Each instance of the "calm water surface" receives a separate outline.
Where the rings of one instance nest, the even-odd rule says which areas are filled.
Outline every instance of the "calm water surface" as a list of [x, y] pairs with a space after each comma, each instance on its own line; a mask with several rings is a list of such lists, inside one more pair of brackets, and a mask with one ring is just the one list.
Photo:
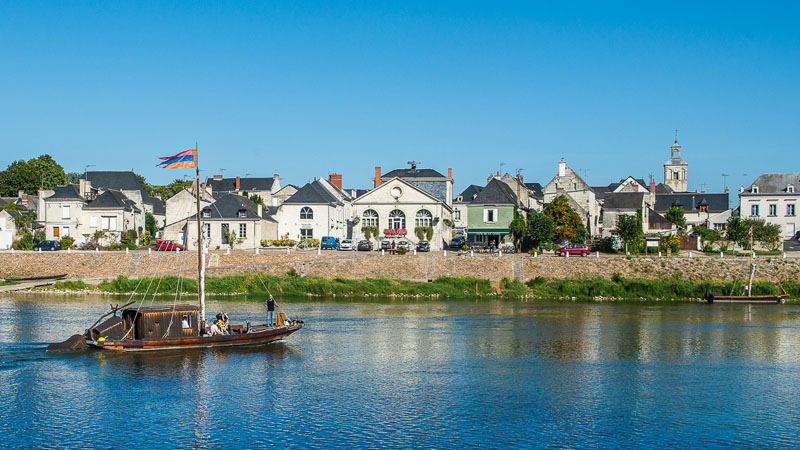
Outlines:
[[[45, 354], [44, 346], [84, 330], [114, 299], [10, 296], [0, 296], [0, 423], [4, 423], [1, 448], [263, 448], [268, 446], [310, 448], [643, 448], [734, 447], [783, 448], [800, 446], [800, 307], [791, 305], [751, 307], [696, 304], [545, 304], [490, 302], [284, 303], [289, 315], [305, 318], [307, 326], [284, 342], [253, 348], [124, 354], [90, 351], [62, 354]], [[227, 310], [234, 322], [264, 316], [259, 301], [234, 300], [210, 301], [210, 311]]]

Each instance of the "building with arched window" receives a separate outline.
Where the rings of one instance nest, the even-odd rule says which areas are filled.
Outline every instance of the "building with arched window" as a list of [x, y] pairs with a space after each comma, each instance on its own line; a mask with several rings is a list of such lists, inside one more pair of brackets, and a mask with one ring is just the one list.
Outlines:
[[298, 241], [305, 239], [314, 239], [319, 240], [324, 236], [332, 236], [339, 239], [343, 239], [349, 236], [349, 232], [352, 228], [350, 197], [329, 181], [324, 179], [318, 179], [301, 187], [291, 196], [282, 203], [276, 216], [279, 222], [278, 233], [281, 238], [287, 238]]
[[442, 249], [451, 239], [453, 208], [443, 200], [420, 187], [399, 177], [394, 177], [382, 182], [376, 187], [353, 201], [353, 215], [354, 219], [353, 239], [359, 240], [369, 238], [375, 243], [382, 240], [406, 240], [415, 244], [420, 240], [417, 234], [418, 230], [427, 238], [427, 231], [432, 228], [431, 249]]

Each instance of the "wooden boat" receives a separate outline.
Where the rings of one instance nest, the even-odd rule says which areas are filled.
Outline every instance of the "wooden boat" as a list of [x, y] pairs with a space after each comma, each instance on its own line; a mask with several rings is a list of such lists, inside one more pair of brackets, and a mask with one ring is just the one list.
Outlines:
[[721, 293], [711, 292], [706, 294], [706, 299], [708, 303], [732, 303], [755, 304], [770, 304], [783, 303], [784, 299], [788, 297], [788, 294], [762, 295], [755, 295], [751, 296], [743, 295], [725, 295]]
[[[205, 248], [200, 220], [200, 196], [197, 192], [198, 266], [197, 278], [199, 306], [183, 304], [177, 304], [178, 292], [172, 305], [141, 306], [147, 294], [136, 308], [133, 301], [121, 306], [112, 306], [110, 311], [99, 318], [82, 334], [72, 336], [63, 342], [47, 346], [48, 351], [83, 349], [89, 347], [105, 350], [124, 351], [168, 350], [213, 347], [225, 347], [264, 344], [285, 338], [303, 327], [304, 322], [300, 320], [289, 320], [283, 312], [278, 312], [275, 324], [232, 324], [228, 326], [229, 334], [210, 335], [206, 330], [204, 281], [205, 277]], [[196, 149], [194, 149], [194, 161], [197, 168], [195, 187], [198, 191], [200, 185]], [[270, 292], [265, 283], [265, 289]]]
[[706, 299], [708, 303], [729, 303], [752, 304], [778, 304], [783, 303], [784, 299], [790, 296], [786, 293], [780, 294], [752, 295], [752, 285], [756, 266], [753, 257], [753, 234], [752, 227], [749, 231], [750, 237], [750, 264], [749, 283], [746, 287], [747, 295], [733, 295], [733, 286], [731, 290], [731, 295], [725, 295], [721, 293], [711, 292], [706, 292]]

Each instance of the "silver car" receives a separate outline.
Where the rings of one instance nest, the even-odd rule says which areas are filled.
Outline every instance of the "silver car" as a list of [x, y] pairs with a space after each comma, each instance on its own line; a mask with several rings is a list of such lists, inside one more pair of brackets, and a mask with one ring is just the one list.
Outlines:
[[351, 239], [343, 239], [340, 243], [339, 250], [342, 251], [351, 251], [355, 249], [355, 247]]

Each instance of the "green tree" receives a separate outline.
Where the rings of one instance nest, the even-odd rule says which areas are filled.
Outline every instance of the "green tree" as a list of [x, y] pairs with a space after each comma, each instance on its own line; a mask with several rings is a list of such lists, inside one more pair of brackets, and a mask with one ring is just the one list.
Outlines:
[[543, 213], [551, 218], [554, 224], [554, 238], [558, 240], [567, 239], [571, 241], [580, 241], [585, 239], [586, 232], [585, 227], [577, 213], [569, 204], [565, 196], [559, 196], [552, 202], [545, 206]]
[[70, 173], [66, 173], [66, 183], [69, 184], [78, 184], [83, 174], [76, 172], [68, 172]]
[[749, 226], [745, 224], [741, 218], [737, 217], [731, 217], [727, 220], [726, 227], [726, 238], [733, 243], [739, 245], [744, 248], [748, 246], [748, 232]]
[[27, 161], [22, 160], [14, 161], [2, 172], [0, 172], [0, 194], [7, 196], [16, 196], [19, 190], [23, 190], [29, 194], [35, 194], [41, 186], [45, 189], [52, 189], [59, 185], [65, 185], [67, 179], [63, 167], [56, 162], [50, 155], [45, 154]]
[[541, 212], [533, 211], [528, 216], [526, 223], [527, 240], [533, 248], [540, 248], [542, 244], [544, 244], [552, 242], [555, 236], [555, 225], [553, 219], [549, 216]]
[[146, 211], [145, 216], [145, 230], [150, 233], [151, 237], [156, 235], [157, 229], [157, 225], [154, 217], [152, 213]]
[[156, 193], [155, 192], [154, 186], [150, 185], [146, 180], [144, 176], [137, 174], [135, 174], [138, 180], [147, 194], [147, 195], [152, 196]]
[[[62, 166], [55, 161], [50, 155], [46, 154], [27, 161], [34, 172], [41, 185], [45, 189], [53, 189], [57, 186], [66, 184], [66, 174]], [[29, 193], [35, 192], [35, 189]]]
[[641, 213], [638, 210], [636, 215], [622, 215], [618, 216], [617, 227], [616, 227], [621, 239], [626, 245], [630, 251], [638, 252], [639, 248], [639, 244], [643, 237]]
[[679, 207], [674, 206], [667, 209], [664, 215], [665, 218], [670, 221], [676, 225], [680, 228], [686, 228], [686, 223], [685, 214], [683, 209]]
[[526, 222], [523, 216], [515, 206], [514, 213], [514, 217], [510, 224], [509, 223], [510, 234], [517, 249], [522, 249], [523, 242], [527, 235], [527, 231]]
[[161, 199], [165, 200], [170, 198], [184, 189], [192, 185], [192, 181], [187, 181], [180, 179], [175, 179], [170, 183], [166, 185], [160, 186], [152, 186], [153, 193], [149, 195], [159, 196]]

